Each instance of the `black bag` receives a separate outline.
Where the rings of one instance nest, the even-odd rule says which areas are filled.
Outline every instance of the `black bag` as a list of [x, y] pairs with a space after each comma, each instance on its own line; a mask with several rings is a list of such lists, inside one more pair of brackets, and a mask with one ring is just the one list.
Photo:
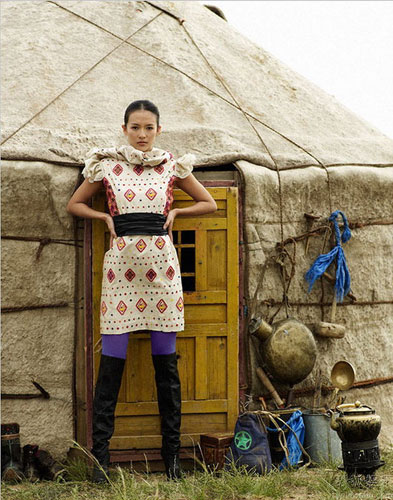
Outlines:
[[245, 466], [248, 472], [255, 472], [259, 474], [264, 474], [270, 471], [272, 464], [270, 451], [267, 434], [264, 424], [257, 414], [250, 412], [246, 412], [238, 417], [235, 428], [234, 437], [229, 450], [225, 458], [225, 468], [229, 469], [233, 460], [236, 467]]

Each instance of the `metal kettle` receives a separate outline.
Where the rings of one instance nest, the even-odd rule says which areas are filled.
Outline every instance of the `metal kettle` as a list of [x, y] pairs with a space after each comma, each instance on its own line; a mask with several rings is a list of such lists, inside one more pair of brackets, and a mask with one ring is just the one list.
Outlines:
[[378, 437], [381, 427], [381, 417], [375, 413], [374, 409], [367, 405], [363, 405], [360, 401], [357, 401], [353, 404], [346, 404], [340, 405], [336, 408], [337, 412], [332, 414], [331, 425], [332, 429], [336, 430], [341, 440], [351, 443], [355, 443], [374, 440]]

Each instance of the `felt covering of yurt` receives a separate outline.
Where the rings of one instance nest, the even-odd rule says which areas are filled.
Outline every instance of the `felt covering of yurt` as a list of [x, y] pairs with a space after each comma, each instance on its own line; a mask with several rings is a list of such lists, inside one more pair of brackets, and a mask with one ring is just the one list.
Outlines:
[[[344, 339], [317, 339], [317, 366], [327, 378], [334, 363], [344, 358], [356, 367], [358, 381], [393, 376], [392, 256], [393, 252], [393, 141], [248, 39], [217, 14], [198, 2], [69, 1], [1, 2], [2, 42], [2, 309], [2, 393], [32, 393], [31, 379], [38, 381], [51, 395], [51, 399], [4, 399], [2, 406], [2, 421], [17, 421], [21, 426], [22, 444], [34, 441], [60, 458], [69, 450], [74, 435], [73, 394], [74, 347], [80, 328], [77, 318], [83, 308], [83, 289], [77, 278], [83, 257], [77, 223], [64, 209], [78, 182], [85, 155], [93, 147], [108, 147], [125, 143], [121, 131], [124, 108], [135, 99], [150, 99], [159, 106], [163, 131], [155, 144], [172, 152], [176, 157], [189, 152], [197, 156], [196, 169], [234, 163], [242, 180], [245, 272], [244, 291], [248, 316], [270, 316], [282, 299], [283, 289], [279, 270], [271, 258], [278, 242], [304, 233], [308, 228], [304, 213], [313, 213], [326, 221], [332, 210], [343, 210], [353, 227], [351, 239], [344, 247], [357, 302], [337, 307], [336, 320], [347, 328]], [[319, 281], [308, 295], [304, 274], [321, 250], [321, 236], [311, 238], [306, 256], [304, 240], [296, 244], [296, 262], [288, 294], [290, 314], [309, 325], [329, 316], [329, 305], [321, 306], [321, 285]], [[374, 407], [382, 417], [381, 444], [390, 444], [393, 427], [393, 384], [386, 384], [348, 391], [347, 401], [358, 399]], [[249, 357], [248, 390], [253, 394], [264, 392], [255, 375], [255, 347], [243, 346]], [[331, 303], [332, 287], [325, 284], [323, 302]], [[303, 384], [312, 386], [316, 378], [316, 367]], [[285, 308], [281, 308], [275, 319], [285, 318]], [[288, 253], [292, 253], [295, 245], [288, 244]]]

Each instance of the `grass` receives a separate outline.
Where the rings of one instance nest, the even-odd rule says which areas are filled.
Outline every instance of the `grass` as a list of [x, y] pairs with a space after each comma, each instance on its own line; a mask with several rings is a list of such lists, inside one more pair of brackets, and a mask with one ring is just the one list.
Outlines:
[[283, 471], [273, 470], [265, 476], [259, 476], [234, 469], [215, 474], [205, 469], [187, 473], [185, 478], [177, 482], [167, 481], [162, 473], [137, 473], [126, 467], [112, 469], [110, 475], [111, 483], [103, 485], [94, 485], [88, 481], [89, 471], [85, 462], [79, 459], [65, 465], [63, 472], [59, 474], [56, 481], [46, 481], [31, 483], [26, 481], [16, 484], [2, 483], [2, 499], [7, 500], [219, 500], [251, 500], [260, 499], [307, 500], [316, 499], [331, 500], [354, 499], [375, 500], [393, 500], [393, 451], [382, 453], [386, 465], [377, 471], [377, 484], [370, 488], [352, 487], [348, 484], [345, 474], [333, 464], [325, 464], [319, 467], [294, 469]]

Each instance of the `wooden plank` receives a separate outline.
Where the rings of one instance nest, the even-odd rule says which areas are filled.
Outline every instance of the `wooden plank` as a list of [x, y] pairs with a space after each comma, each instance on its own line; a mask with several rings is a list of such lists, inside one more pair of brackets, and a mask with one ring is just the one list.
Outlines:
[[[160, 416], [150, 416], [142, 415], [140, 416], [126, 416], [116, 419], [114, 436], [124, 436], [128, 435], [133, 436], [139, 436], [142, 428], [147, 435], [161, 435], [160, 424]], [[200, 428], [202, 414], [187, 414], [182, 416], [181, 425], [181, 433], [184, 434], [194, 432]], [[220, 425], [226, 422], [226, 413], [209, 413], [209, 424], [210, 430], [213, 425]]]
[[[183, 200], [176, 198], [173, 203], [176, 208], [183, 208], [191, 206], [195, 203], [194, 200], [189, 197], [191, 199]], [[216, 213], [223, 210], [226, 214], [226, 209], [227, 203], [226, 205], [226, 200], [217, 200], [216, 198], [217, 211], [212, 214], [218, 214]], [[200, 217], [204, 217], [208, 215], [210, 214], [204, 214]]]
[[124, 435], [136, 436], [141, 435], [141, 431], [143, 428], [143, 433], [146, 434], [160, 435], [160, 417], [157, 413], [156, 415], [142, 415], [138, 416], [132, 415], [130, 416], [128, 415], [121, 417], [116, 418], [114, 436], [126, 436]]
[[156, 401], [156, 391], [154, 375], [154, 370], [151, 357], [151, 346], [150, 335], [149, 333], [146, 339], [136, 339], [132, 335], [129, 342], [130, 346], [126, 364], [130, 366], [131, 376], [128, 382], [130, 386], [132, 397], [129, 401]]
[[208, 398], [207, 371], [207, 341], [206, 337], [196, 337], [195, 340], [195, 400], [204, 400]]
[[[153, 436], [145, 435], [147, 436], [132, 437], [122, 436], [112, 437], [110, 444], [110, 450], [152, 449], [161, 448], [161, 436]], [[205, 433], [201, 431], [199, 432], [190, 433], [181, 436], [181, 447], [196, 446], [199, 442], [201, 433]], [[206, 433], [215, 432], [226, 432], [226, 423], [222, 423], [220, 424], [208, 425], [207, 428]]]
[[178, 338], [176, 344], [176, 350], [179, 357], [178, 364], [178, 368], [181, 385], [181, 396], [183, 401], [188, 400], [193, 400], [195, 397], [195, 356], [194, 339], [192, 338]]
[[[105, 250], [105, 223], [97, 219], [92, 219], [92, 251], [93, 255], [92, 264], [93, 300], [93, 348], [94, 358], [93, 362], [94, 376], [94, 384], [97, 377], [100, 358], [101, 347], [100, 326], [101, 286], [102, 286], [102, 261]], [[105, 211], [105, 197], [103, 192], [101, 191], [94, 197], [93, 201], [94, 209], [103, 212]]]
[[[207, 274], [208, 255], [207, 240], [207, 230], [200, 230], [195, 232], [195, 248], [196, 254], [195, 263], [196, 283], [195, 287], [197, 291], [206, 291], [208, 287], [207, 286], [208, 279]], [[199, 302], [202, 300], [209, 301], [207, 293], [187, 292], [189, 293], [184, 293], [184, 300], [185, 304], [194, 302], [191, 301]], [[212, 296], [210, 302], [216, 302]]]
[[[186, 330], [177, 333], [177, 338], [187, 337], [202, 336], [219, 336], [226, 335], [227, 331], [227, 327], [226, 323], [207, 323], [205, 324], [197, 324], [187, 325]], [[150, 339], [150, 332], [137, 332], [132, 332], [130, 340], [133, 339]]]
[[[239, 281], [238, 262], [238, 224], [237, 215], [238, 193], [236, 188], [228, 188], [227, 199], [227, 219], [228, 223], [227, 242], [227, 280], [228, 300], [227, 315], [228, 333], [227, 356], [227, 365], [228, 369], [227, 378], [227, 394], [231, 396], [228, 400], [228, 431], [232, 431], [235, 425], [237, 419], [239, 408], [238, 399], [239, 395], [238, 382], [239, 377], [238, 372], [238, 359], [239, 355], [238, 336], [239, 327], [238, 314]], [[235, 366], [233, 366], [233, 360], [237, 360]]]
[[177, 216], [174, 221], [173, 230], [199, 230], [203, 229], [208, 230], [222, 229], [226, 229], [227, 225], [227, 219], [221, 218], [207, 218], [197, 217]]
[[90, 295], [84, 281], [89, 282], [91, 277], [90, 238], [90, 222], [87, 219], [83, 220], [74, 220], [76, 231], [75, 238], [83, 241], [83, 248], [75, 246], [76, 284], [76, 300], [80, 302], [74, 310], [75, 316], [75, 329], [74, 333], [75, 345], [74, 349], [75, 355], [75, 374], [73, 378], [75, 386], [74, 405], [76, 415], [75, 426], [75, 434], [74, 439], [83, 446], [87, 446], [88, 434], [88, 395], [90, 387], [88, 372], [87, 353], [88, 350], [87, 343], [91, 344], [90, 339], [87, 341], [87, 333], [90, 319], [86, 318], [89, 314], [88, 297]]
[[203, 324], [192, 324], [188, 325], [186, 330], [178, 333], [178, 337], [195, 336], [218, 336], [227, 335], [227, 325], [224, 323], [205, 323]]
[[[226, 412], [228, 407], [227, 399], [219, 399], [215, 400], [211, 399], [201, 400], [202, 401], [190, 400], [182, 401], [182, 414], [199, 413], [197, 414], [208, 413], [206, 414], [215, 413]], [[120, 417], [130, 415], [158, 415], [158, 407], [157, 402], [119, 403], [116, 405], [116, 417]]]
[[205, 323], [219, 322], [226, 323], [227, 319], [227, 308], [226, 304], [189, 304], [187, 308], [185, 308], [185, 324], [192, 324], [197, 323], [201, 324]]
[[[227, 231], [224, 230], [208, 231], [208, 281], [207, 288], [209, 291], [227, 289]], [[228, 225], [228, 231], [232, 230]]]
[[[206, 188], [211, 195], [216, 201], [219, 200], [225, 200], [227, 197], [227, 189], [229, 188], [223, 187], [208, 187]], [[192, 197], [180, 189], [176, 188], [173, 191], [174, 198], [176, 201], [179, 200], [189, 200], [193, 201]]]
[[[199, 218], [207, 219], [212, 218], [226, 219], [226, 210], [220, 209], [222, 210], [216, 210], [215, 212], [204, 214], [199, 216]], [[193, 206], [193, 203], [189, 203], [188, 206]], [[178, 208], [177, 206], [176, 204], [176, 208]]]
[[[226, 304], [227, 302], [227, 292], [225, 289], [215, 290], [206, 290], [193, 292], [186, 291], [183, 293], [184, 303], [187, 304], [219, 304], [217, 303]], [[207, 275], [205, 279], [207, 280]]]
[[209, 362], [207, 368], [208, 390], [208, 395], [209, 399], [224, 399], [228, 397], [227, 392], [227, 382], [226, 384], [228, 370], [227, 365], [227, 341], [226, 337], [209, 337], [207, 340], [207, 349]]

